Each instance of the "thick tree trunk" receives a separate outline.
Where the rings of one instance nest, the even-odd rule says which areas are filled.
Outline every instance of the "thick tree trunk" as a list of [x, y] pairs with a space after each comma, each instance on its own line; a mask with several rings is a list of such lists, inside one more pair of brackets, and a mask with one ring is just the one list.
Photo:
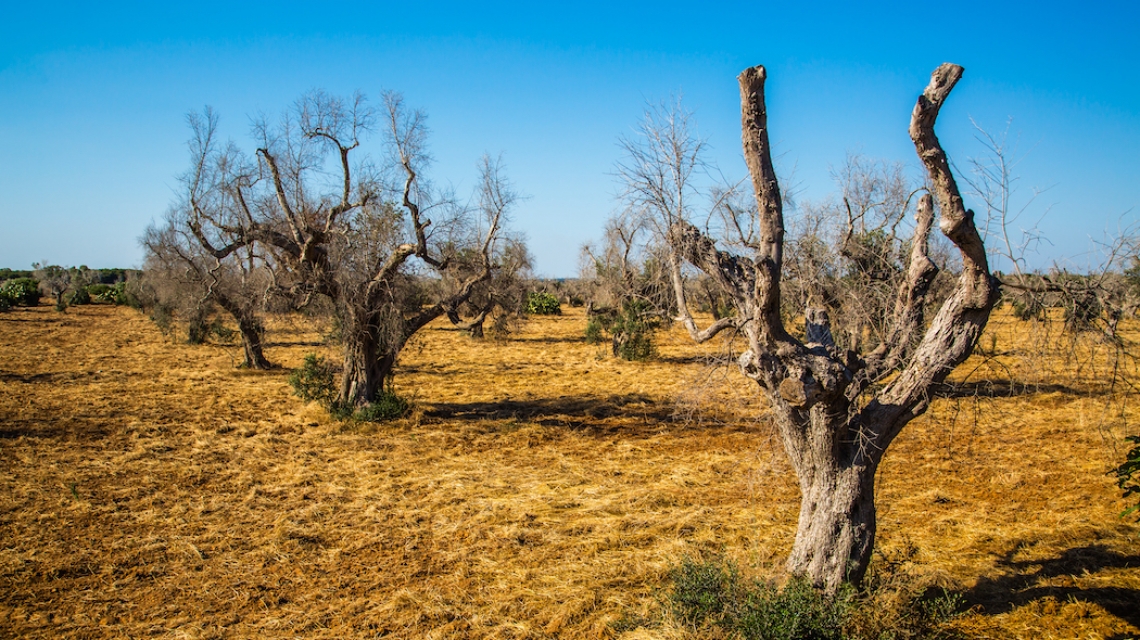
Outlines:
[[792, 574], [803, 576], [831, 593], [844, 582], [859, 584], [864, 576], [872, 555], [876, 530], [876, 512], [874, 500], [874, 465], [847, 465], [797, 469], [801, 492], [801, 505], [795, 542], [786, 566]]
[[239, 318], [238, 323], [239, 330], [242, 339], [244, 356], [243, 367], [261, 370], [267, 370], [275, 367], [263, 353], [263, 343], [264, 329], [261, 323], [255, 318]]
[[378, 397], [392, 374], [397, 354], [391, 346], [383, 343], [376, 329], [366, 326], [345, 326], [344, 340], [345, 344], [344, 366], [338, 402], [342, 407], [359, 408], [371, 403]]

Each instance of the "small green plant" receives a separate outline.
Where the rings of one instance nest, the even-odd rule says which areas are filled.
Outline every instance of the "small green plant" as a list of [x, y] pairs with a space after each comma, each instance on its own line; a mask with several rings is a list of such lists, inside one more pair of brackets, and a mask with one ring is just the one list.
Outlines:
[[621, 311], [614, 320], [609, 329], [613, 339], [613, 355], [629, 361], [643, 361], [652, 358], [656, 353], [654, 334], [660, 327], [661, 319], [653, 313], [648, 302], [641, 300], [631, 300], [624, 303]]
[[601, 344], [604, 340], [604, 330], [602, 322], [596, 318], [590, 318], [587, 323], [584, 335], [587, 343], [590, 344]]
[[669, 573], [673, 588], [663, 597], [664, 610], [674, 620], [690, 630], [712, 632], [715, 636], [751, 640], [872, 640], [914, 638], [949, 638], [955, 636], [943, 625], [962, 609], [962, 597], [943, 591], [940, 596], [932, 596], [912, 580], [896, 573], [890, 566], [877, 572], [862, 592], [844, 584], [835, 594], [827, 594], [815, 588], [805, 579], [793, 578], [781, 587], [767, 581], [744, 578], [734, 564], [721, 557], [706, 561], [687, 557]]
[[97, 283], [86, 286], [86, 291], [91, 301], [97, 303], [115, 303], [115, 288], [111, 285], [100, 283]]
[[72, 306], [85, 305], [91, 304], [92, 299], [85, 286], [75, 289], [68, 298], [68, 304]]
[[527, 295], [526, 309], [526, 313], [530, 315], [561, 315], [560, 303], [558, 299], [555, 295], [544, 292], [532, 292]]
[[734, 565], [723, 561], [701, 561], [686, 556], [669, 574], [674, 586], [667, 598], [668, 611], [680, 622], [693, 629], [720, 622], [731, 608], [739, 578]]
[[306, 401], [316, 401], [332, 412], [337, 395], [335, 371], [330, 363], [315, 354], [310, 353], [306, 355], [301, 366], [293, 371], [288, 377], [288, 381], [297, 396]]
[[[1136, 445], [1128, 453], [1124, 462], [1108, 473], [1116, 476], [1117, 484], [1122, 491], [1124, 499], [1133, 499], [1133, 495], [1140, 498], [1140, 435], [1126, 436], [1126, 440]], [[1119, 516], [1126, 517], [1140, 510], [1140, 501], [1124, 510]]]
[[384, 422], [400, 418], [407, 414], [410, 407], [408, 402], [389, 388], [384, 390], [369, 404], [356, 411], [352, 417], [358, 421], [367, 422]]
[[370, 403], [354, 411], [350, 405], [345, 405], [337, 401], [338, 392], [335, 368], [325, 359], [311, 353], [306, 355], [302, 364], [289, 375], [288, 381], [297, 396], [304, 400], [317, 402], [338, 420], [354, 420], [362, 422], [383, 422], [400, 418], [407, 414], [410, 408], [408, 401], [397, 395], [391, 387], [386, 388]]
[[17, 278], [4, 282], [0, 287], [0, 298], [4, 299], [12, 306], [26, 306], [33, 307], [37, 305], [41, 297], [38, 281], [32, 278]]
[[716, 625], [732, 637], [769, 640], [840, 640], [845, 637], [843, 631], [854, 597], [854, 590], [847, 586], [834, 596], [825, 595], [803, 579], [792, 579], [782, 589], [765, 581], [743, 579], [734, 565], [722, 559], [704, 562], [686, 558], [671, 574], [675, 588], [669, 595], [669, 608], [674, 617], [688, 628], [699, 629]]

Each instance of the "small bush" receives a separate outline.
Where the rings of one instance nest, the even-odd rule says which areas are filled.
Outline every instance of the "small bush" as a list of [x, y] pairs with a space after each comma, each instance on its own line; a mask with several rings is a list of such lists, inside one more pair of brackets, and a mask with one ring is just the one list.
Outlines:
[[609, 328], [613, 338], [613, 355], [629, 361], [642, 361], [650, 359], [656, 355], [654, 340], [654, 334], [661, 324], [660, 318], [653, 314], [649, 304], [642, 300], [631, 300], [623, 303], [621, 312], [616, 317]]
[[385, 389], [369, 404], [356, 411], [353, 415], [354, 419], [365, 422], [384, 422], [400, 418], [407, 414], [410, 407], [408, 401], [398, 396], [392, 389]]
[[[1115, 474], [1118, 486], [1122, 490], [1124, 499], [1140, 499], [1140, 435], [1132, 435], [1125, 438], [1135, 445], [1128, 453], [1124, 463], [1109, 472], [1110, 476]], [[1140, 501], [1124, 510], [1120, 515], [1126, 517], [1140, 510]]]
[[99, 303], [114, 303], [114, 287], [110, 285], [101, 283], [97, 283], [86, 286], [86, 291], [92, 302]]
[[716, 625], [733, 637], [769, 640], [838, 640], [844, 639], [843, 626], [851, 606], [854, 591], [847, 587], [835, 596], [826, 596], [801, 579], [794, 579], [781, 589], [769, 583], [742, 579], [734, 565], [720, 558], [706, 563], [687, 558], [672, 573], [674, 588], [669, 597], [670, 611], [680, 623], [695, 629]]
[[72, 306], [91, 304], [92, 298], [85, 287], [80, 287], [72, 293], [68, 300], [68, 304]]
[[526, 313], [530, 315], [561, 315], [560, 303], [558, 299], [555, 295], [544, 292], [532, 292], [527, 296], [526, 309]]
[[679, 566], [670, 571], [670, 578], [673, 583], [673, 589], [668, 596], [667, 602], [670, 613], [679, 621], [688, 627], [697, 628], [721, 621], [731, 607], [739, 580], [735, 567], [729, 563], [720, 561], [702, 562], [686, 556]]
[[588, 344], [601, 344], [604, 340], [604, 330], [602, 322], [595, 318], [590, 318], [587, 322], [585, 333], [585, 339]]
[[125, 305], [137, 310], [141, 310], [145, 307], [143, 301], [139, 296], [140, 287], [137, 280], [129, 282], [119, 282], [113, 285], [112, 302], [117, 305]]
[[32, 278], [17, 278], [3, 283], [0, 287], [0, 298], [6, 299], [10, 306], [34, 306], [38, 305], [41, 295], [38, 281]]
[[293, 371], [288, 377], [288, 381], [297, 396], [306, 401], [315, 401], [319, 403], [331, 412], [337, 396], [335, 370], [325, 359], [311, 353], [306, 355], [301, 366]]
[[711, 630], [715, 628], [726, 637], [748, 640], [869, 640], [917, 638], [948, 638], [954, 636], [942, 626], [962, 608], [960, 596], [941, 591], [940, 595], [932, 596], [913, 581], [893, 574], [871, 578], [872, 585], [861, 593], [846, 584], [834, 595], [826, 595], [803, 579], [794, 578], [781, 588], [767, 581], [744, 579], [732, 563], [718, 557], [710, 561], [687, 558], [669, 573], [673, 584], [664, 601], [666, 611], [675, 621], [692, 630]]

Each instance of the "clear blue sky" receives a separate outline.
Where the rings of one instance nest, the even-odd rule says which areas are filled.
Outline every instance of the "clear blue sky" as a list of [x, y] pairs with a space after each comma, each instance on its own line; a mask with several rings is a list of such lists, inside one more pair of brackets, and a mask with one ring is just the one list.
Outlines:
[[1051, 210], [1040, 226], [1052, 243], [1034, 260], [1039, 266], [1063, 259], [1082, 266], [1089, 239], [1137, 219], [1140, 199], [1140, 2], [961, 2], [927, 5], [912, 2], [590, 3], [247, 3], [103, 3], [7, 2], [0, 10], [0, 267], [27, 268], [35, 261], [100, 267], [140, 265], [139, 234], [172, 202], [177, 176], [187, 165], [185, 114], [209, 104], [221, 114], [223, 133], [245, 146], [249, 115], [278, 113], [312, 87], [338, 93], [396, 91], [429, 114], [435, 179], [469, 190], [482, 153], [502, 154], [513, 183], [530, 197], [517, 209], [512, 225], [527, 235], [540, 275], [574, 276], [581, 244], [597, 238], [614, 207], [616, 140], [635, 126], [645, 105], [681, 92], [724, 173], [742, 176], [736, 73], [753, 64], [767, 65], [770, 126], [781, 170], [793, 174], [803, 199], [821, 199], [834, 189], [830, 173], [849, 151], [917, 165], [905, 130], [915, 98], [939, 62], [957, 62], [967, 70], [938, 123], [945, 147], [961, 163], [978, 152], [968, 118], [999, 131], [1010, 116], [1019, 141], [1021, 188], [1049, 188], [1033, 211]]

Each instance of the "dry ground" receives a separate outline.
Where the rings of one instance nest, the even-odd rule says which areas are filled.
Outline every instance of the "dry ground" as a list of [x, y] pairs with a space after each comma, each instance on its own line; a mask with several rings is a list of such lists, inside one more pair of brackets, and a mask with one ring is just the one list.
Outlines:
[[[234, 369], [234, 347], [190, 346], [168, 340], [142, 315], [126, 308], [78, 307], [59, 315], [47, 305], [0, 315], [0, 637], [126, 637], [675, 638], [680, 634], [666, 623], [621, 632], [620, 620], [652, 615], [671, 568], [686, 554], [722, 552], [756, 574], [776, 575], [794, 534], [798, 491], [750, 388], [734, 373], [702, 364], [726, 346], [693, 347], [679, 333], [665, 336], [659, 361], [641, 364], [616, 361], [581, 340], [582, 313], [533, 320], [512, 342], [478, 343], [442, 325], [432, 325], [402, 357], [397, 390], [416, 399], [417, 415], [390, 425], [345, 428], [290, 395], [284, 371], [261, 373]], [[920, 582], [957, 589], [973, 607], [955, 626], [975, 637], [1125, 638], [1140, 634], [1140, 527], [1116, 517], [1124, 505], [1105, 472], [1121, 459], [1124, 430], [1140, 432], [1129, 396], [1111, 401], [1091, 360], [1061, 360], [1036, 327], [997, 317], [993, 341], [958, 373], [959, 383], [904, 432], [887, 456], [879, 479], [880, 550]], [[331, 353], [308, 327], [280, 325], [272, 332], [270, 358], [290, 368], [309, 351]]]

